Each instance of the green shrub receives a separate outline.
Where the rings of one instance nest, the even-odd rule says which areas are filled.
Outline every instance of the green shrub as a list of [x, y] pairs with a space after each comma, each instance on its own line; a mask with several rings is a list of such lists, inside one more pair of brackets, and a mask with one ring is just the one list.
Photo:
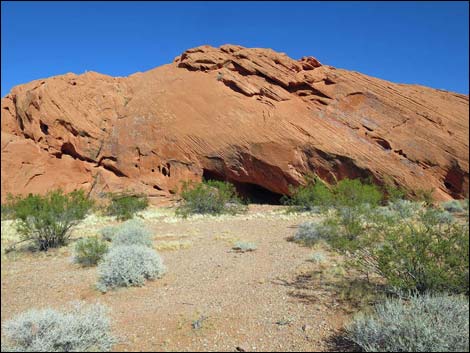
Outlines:
[[386, 199], [388, 202], [392, 202], [405, 199], [405, 198], [407, 194], [406, 190], [399, 186], [394, 185], [390, 180], [386, 180], [385, 184], [384, 185], [384, 190], [386, 195]]
[[74, 250], [73, 261], [84, 266], [93, 266], [97, 264], [108, 250], [107, 243], [97, 237], [90, 237], [78, 240], [75, 245]]
[[469, 307], [468, 298], [458, 297], [422, 295], [424, 296], [415, 296], [406, 301], [397, 299], [389, 300], [377, 305], [373, 314], [369, 315], [361, 315], [355, 318], [353, 322], [347, 326], [347, 337], [361, 347], [363, 351], [370, 352], [469, 352]]
[[131, 245], [138, 245], [145, 246], [151, 248], [153, 245], [152, 240], [152, 236], [151, 232], [147, 229], [142, 221], [132, 220], [128, 220], [121, 225], [115, 228], [115, 233], [112, 239], [112, 246]]
[[60, 312], [52, 309], [30, 310], [15, 317], [4, 324], [2, 330], [3, 335], [2, 342], [2, 351], [21, 352], [74, 352], [97, 351], [109, 351], [116, 340], [111, 334], [110, 325], [106, 308], [100, 304], [88, 305], [77, 303], [69, 310], [65, 312]]
[[165, 271], [165, 267], [158, 253], [148, 247], [137, 245], [131, 245], [127, 246], [120, 246], [112, 247], [100, 263], [98, 267], [99, 278], [97, 287], [100, 291], [105, 292], [109, 289], [118, 287], [143, 286], [146, 280], [156, 279], [162, 276]]
[[417, 218], [413, 220], [403, 221], [392, 227], [385, 228], [378, 237], [384, 240], [374, 251], [374, 256], [377, 260], [377, 267], [380, 274], [387, 279], [390, 286], [403, 290], [407, 290], [423, 292], [430, 291], [445, 291], [457, 293], [468, 293], [469, 287], [469, 245], [468, 226], [453, 222], [437, 210], [428, 209], [420, 212]]
[[144, 195], [137, 195], [125, 193], [109, 193], [108, 196], [110, 199], [110, 203], [107, 208], [107, 215], [113, 216], [117, 219], [122, 221], [130, 219], [138, 212], [143, 210], [147, 208], [149, 203], [147, 197]]
[[93, 205], [93, 201], [87, 198], [83, 190], [76, 190], [68, 194], [64, 194], [62, 190], [48, 192], [45, 196], [31, 194], [24, 198], [20, 196], [10, 198], [13, 216], [17, 221], [17, 229], [23, 240], [31, 240], [37, 245], [40, 250], [47, 250], [48, 248], [61, 246], [66, 244], [69, 239], [71, 228], [77, 224], [84, 218]]
[[442, 203], [442, 208], [447, 211], [450, 212], [454, 213], [455, 212], [463, 212], [464, 210], [464, 209], [461, 203], [457, 200], [452, 200]]
[[291, 206], [297, 211], [308, 211], [323, 210], [330, 207], [342, 208], [347, 207], [352, 207], [356, 208], [365, 206], [376, 207], [384, 197], [376, 185], [362, 183], [359, 179], [343, 179], [329, 189], [319, 178], [310, 178], [305, 186], [300, 186], [296, 188], [290, 188], [291, 197], [282, 197], [284, 204]]
[[244, 210], [241, 200], [237, 196], [236, 191], [234, 186], [228, 182], [216, 181], [211, 180], [196, 184], [187, 182], [183, 183], [181, 195], [183, 202], [177, 209], [177, 214], [186, 217], [191, 214], [207, 214], [216, 215], [224, 213], [229, 213], [233, 214], [241, 212]]
[[399, 218], [391, 222], [386, 222], [378, 218], [365, 220], [352, 237], [341, 223], [332, 218], [325, 221], [340, 225], [337, 232], [332, 232], [328, 240], [331, 246], [351, 258], [353, 263], [360, 269], [367, 273], [375, 273], [386, 279], [389, 286], [393, 289], [399, 291], [405, 290], [422, 292], [433, 291], [460, 293], [468, 293], [469, 287], [469, 248], [468, 225], [455, 222], [448, 212], [430, 208], [425, 208], [418, 211], [412, 218]]
[[289, 187], [290, 193], [290, 197], [284, 196], [281, 200], [285, 205], [292, 206], [292, 210], [300, 212], [307, 211], [317, 211], [323, 208], [330, 207], [333, 203], [333, 194], [323, 182], [318, 178], [309, 178], [306, 185], [297, 187]]
[[415, 199], [420, 202], [424, 202], [426, 206], [430, 206], [433, 205], [434, 201], [434, 190], [435, 189], [432, 188], [428, 189], [420, 189], [416, 190], [415, 195]]
[[378, 206], [381, 201], [383, 196], [376, 185], [363, 183], [358, 179], [343, 179], [336, 184], [333, 189], [334, 199], [334, 205], [337, 207], [344, 207], [355, 208], [365, 206], [374, 207]]

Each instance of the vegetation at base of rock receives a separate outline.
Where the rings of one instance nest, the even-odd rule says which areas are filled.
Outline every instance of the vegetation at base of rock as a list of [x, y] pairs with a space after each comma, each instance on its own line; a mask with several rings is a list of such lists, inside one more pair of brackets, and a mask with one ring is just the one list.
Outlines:
[[74, 247], [74, 251], [73, 260], [74, 262], [83, 266], [93, 266], [98, 264], [98, 263], [107, 252], [108, 250], [108, 246], [106, 242], [97, 237], [91, 237], [87, 238], [79, 239], [76, 243]]
[[152, 236], [151, 232], [147, 229], [142, 221], [131, 219], [116, 227], [114, 227], [114, 235], [111, 237], [112, 241], [112, 246], [133, 245], [139, 245], [148, 247], [152, 249]]
[[308, 221], [299, 225], [298, 229], [292, 240], [307, 246], [311, 246], [323, 240], [327, 240], [332, 230], [329, 226], [321, 222], [314, 222]]
[[321, 179], [314, 177], [306, 177], [307, 184], [296, 188], [290, 188], [291, 196], [282, 198], [283, 203], [290, 206], [296, 211], [307, 211], [324, 210], [331, 207], [362, 207], [366, 205], [374, 207], [378, 205], [382, 200], [384, 196], [376, 185], [365, 183], [358, 179], [343, 179], [336, 184], [328, 187]]
[[444, 295], [432, 295], [426, 294], [405, 299], [389, 299], [382, 303], [378, 304], [372, 314], [362, 314], [355, 318], [347, 327], [347, 337], [367, 352], [465, 352], [469, 350], [469, 303], [467, 297], [455, 297]]
[[147, 247], [139, 245], [133, 245], [125, 246], [124, 245], [112, 247], [99, 264], [98, 269], [99, 279], [97, 285], [97, 289], [104, 292], [117, 287], [143, 286], [146, 280], [151, 280], [161, 277], [165, 271], [165, 267], [162, 260], [157, 252]]
[[399, 211], [386, 212], [370, 209], [365, 209], [343, 208], [330, 213], [324, 223], [330, 226], [331, 231], [327, 240], [330, 246], [350, 259], [351, 264], [367, 274], [374, 273], [384, 278], [392, 291], [416, 291], [422, 293], [429, 291], [440, 292], [469, 293], [469, 248], [468, 223], [457, 222], [448, 212], [432, 208], [422, 207], [414, 212], [414, 203], [406, 203], [408, 209], [401, 205]]
[[433, 193], [434, 195], [434, 189], [432, 188], [428, 189], [420, 188], [422, 189], [417, 189], [415, 192], [415, 200], [420, 202], [424, 202], [425, 204], [429, 206], [433, 204], [434, 202], [434, 198]]
[[184, 182], [181, 191], [182, 203], [177, 209], [176, 213], [184, 218], [192, 214], [202, 214], [217, 215], [225, 213], [234, 214], [245, 211], [246, 209], [241, 200], [237, 195], [234, 185], [228, 182], [211, 180], [200, 183]]
[[16, 227], [23, 240], [30, 240], [41, 250], [46, 250], [50, 248], [62, 246], [66, 244], [70, 237], [72, 227], [79, 223], [86, 215], [93, 206], [93, 201], [86, 196], [83, 190], [76, 190], [70, 193], [66, 194], [61, 190], [51, 191], [44, 195], [36, 195], [30, 194], [25, 197], [18, 196], [14, 197], [10, 195], [8, 203], [12, 213], [13, 217], [16, 221]]
[[136, 213], [143, 210], [147, 208], [149, 204], [148, 199], [145, 195], [132, 194], [127, 192], [125, 193], [108, 193], [108, 195], [110, 202], [106, 210], [108, 215], [116, 217], [116, 219], [123, 221], [133, 218]]
[[332, 206], [333, 200], [333, 195], [331, 191], [319, 178], [308, 175], [305, 178], [307, 184], [296, 187], [289, 186], [290, 196], [283, 196], [281, 200], [285, 205], [291, 206], [292, 210], [300, 212], [309, 211], [317, 211], [321, 208]]
[[23, 313], [4, 323], [2, 329], [2, 352], [33, 352], [110, 351], [113, 344], [117, 341], [111, 334], [110, 323], [106, 307], [99, 304], [87, 305], [75, 303], [70, 310], [62, 312], [53, 309], [31, 310]]
[[447, 211], [450, 212], [454, 213], [455, 212], [463, 212], [464, 210], [464, 208], [462, 204], [457, 200], [451, 200], [441, 204], [442, 208]]

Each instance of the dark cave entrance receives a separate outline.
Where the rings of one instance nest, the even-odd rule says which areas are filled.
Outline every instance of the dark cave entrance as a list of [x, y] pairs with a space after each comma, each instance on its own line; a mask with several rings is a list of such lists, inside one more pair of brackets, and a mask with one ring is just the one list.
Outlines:
[[249, 203], [276, 205], [281, 205], [281, 199], [283, 195], [271, 191], [259, 185], [251, 183], [241, 182], [229, 180], [221, 174], [207, 169], [203, 169], [203, 176], [204, 180], [210, 180], [227, 181], [231, 183], [235, 186], [236, 190], [240, 197], [249, 201]]

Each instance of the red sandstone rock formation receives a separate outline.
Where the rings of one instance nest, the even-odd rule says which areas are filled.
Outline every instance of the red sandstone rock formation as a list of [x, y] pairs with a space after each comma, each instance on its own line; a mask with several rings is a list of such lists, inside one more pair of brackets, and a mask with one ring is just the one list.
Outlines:
[[1, 102], [2, 165], [1, 170], [2, 202], [7, 194], [42, 193], [58, 187], [68, 190], [83, 188], [95, 195], [108, 191], [131, 190], [148, 194], [154, 201], [167, 198], [176, 191], [182, 180], [199, 180], [204, 176], [232, 181], [249, 193], [261, 187], [277, 194], [288, 194], [288, 185], [302, 183], [305, 173], [313, 172], [329, 183], [337, 179], [371, 176], [379, 184], [386, 176], [411, 191], [420, 188], [435, 188], [435, 196], [444, 199], [468, 196], [469, 180], [469, 96], [415, 85], [396, 84], [358, 73], [323, 65], [311, 57], [295, 60], [269, 49], [248, 49], [238, 46], [226, 45], [219, 48], [204, 46], [188, 50], [170, 64], [123, 78], [116, 78], [91, 72], [80, 75], [68, 74], [35, 81], [15, 87]]

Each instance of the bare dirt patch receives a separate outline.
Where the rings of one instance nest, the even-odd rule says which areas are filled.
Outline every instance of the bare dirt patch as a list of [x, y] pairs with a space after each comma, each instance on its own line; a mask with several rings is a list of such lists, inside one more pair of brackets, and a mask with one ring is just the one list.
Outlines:
[[[246, 215], [181, 219], [174, 217], [173, 210], [152, 208], [142, 214], [146, 223], [154, 233], [155, 245], [169, 270], [162, 279], [148, 282], [144, 287], [121, 289], [102, 294], [94, 288], [97, 279], [96, 268], [83, 268], [70, 262], [71, 247], [51, 250], [46, 253], [13, 252], [2, 256], [1, 289], [1, 322], [25, 310], [46, 307], [61, 308], [67, 303], [74, 300], [103, 303], [110, 307], [114, 332], [122, 339], [114, 350], [121, 351], [234, 351], [238, 349], [249, 351], [323, 351], [332, 349], [329, 342], [349, 318], [352, 311], [344, 305], [341, 296], [345, 289], [331, 284], [332, 279], [345, 275], [330, 255], [326, 263], [319, 264], [307, 260], [312, 250], [286, 240], [294, 234], [299, 223], [319, 217], [305, 214], [286, 215], [279, 206], [251, 206]], [[74, 237], [93, 235], [98, 229], [113, 220], [94, 217], [75, 231]], [[256, 243], [256, 251], [241, 253], [232, 250], [233, 242], [237, 240]], [[2, 248], [13, 236], [2, 236]]]

